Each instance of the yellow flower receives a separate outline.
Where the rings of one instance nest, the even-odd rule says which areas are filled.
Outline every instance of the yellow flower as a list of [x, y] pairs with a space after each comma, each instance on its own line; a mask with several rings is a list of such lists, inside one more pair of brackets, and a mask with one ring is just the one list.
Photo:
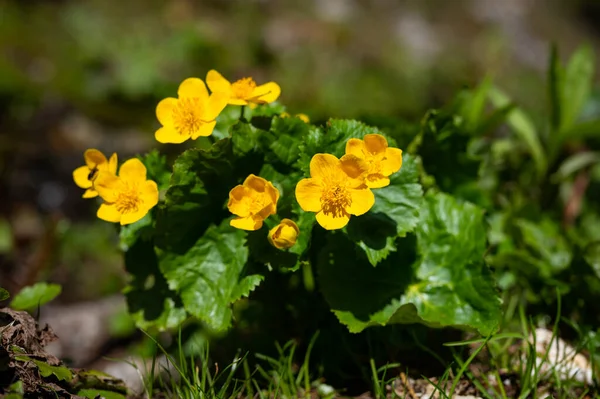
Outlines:
[[295, 222], [289, 219], [284, 218], [281, 223], [269, 231], [268, 238], [269, 242], [275, 247], [279, 249], [286, 249], [292, 247], [296, 242], [298, 236], [300, 232], [298, 227]]
[[303, 179], [297, 184], [295, 192], [298, 203], [304, 211], [316, 212], [316, 220], [324, 229], [331, 230], [343, 228], [348, 222], [351, 215], [361, 215], [367, 212], [373, 205], [375, 200], [372, 191], [366, 186], [364, 179], [368, 166], [365, 161], [353, 155], [345, 155], [340, 159], [330, 154], [315, 154], [311, 160], [310, 165], [310, 172], [311, 178]]
[[257, 230], [262, 227], [264, 219], [271, 215], [276, 213], [276, 208], [279, 197], [279, 191], [268, 181], [263, 178], [250, 174], [241, 185], [234, 187], [229, 194], [228, 208], [230, 212], [239, 217], [231, 220], [230, 225], [239, 229], [248, 230]]
[[[295, 117], [300, 119], [301, 120], [306, 123], [310, 123], [310, 119], [306, 114], [300, 113], [298, 114], [296, 114]], [[279, 116], [281, 117], [279, 118], [288, 118], [292, 116], [290, 114], [286, 112], [282, 112]]]
[[227, 105], [228, 95], [221, 93], [212, 93], [210, 97], [203, 81], [197, 78], [188, 78], [181, 83], [178, 90], [178, 98], [165, 98], [157, 105], [156, 112], [157, 117], [162, 126], [155, 134], [156, 140], [162, 143], [182, 143], [190, 138], [194, 140], [201, 136], [210, 136], [216, 124], [216, 118]]
[[140, 160], [136, 159], [130, 159], [123, 164], [120, 168], [118, 176], [102, 171], [98, 174], [94, 186], [98, 192], [101, 198], [105, 201], [98, 210], [97, 215], [100, 219], [111, 222], [118, 222], [122, 225], [133, 223], [144, 217], [149, 211], [153, 207], [157, 204], [159, 195], [157, 185], [154, 181], [146, 180], [146, 168]]
[[97, 177], [99, 171], [105, 171], [115, 175], [117, 170], [117, 154], [113, 153], [109, 160], [105, 157], [103, 153], [95, 149], [89, 149], [84, 152], [84, 157], [86, 165], [75, 169], [73, 173], [73, 177], [76, 184], [80, 187], [86, 189], [83, 195], [83, 198], [93, 198], [98, 196], [98, 192], [93, 188], [95, 178]]
[[387, 186], [390, 184], [389, 176], [394, 173], [400, 170], [402, 163], [402, 150], [388, 146], [387, 140], [382, 136], [378, 134], [366, 134], [363, 140], [352, 138], [346, 144], [346, 154], [351, 154], [363, 159], [368, 163], [369, 169], [365, 181], [369, 188], [379, 188]]
[[262, 104], [270, 103], [276, 101], [281, 92], [280, 86], [274, 82], [270, 82], [257, 86], [256, 82], [250, 77], [243, 78], [232, 83], [225, 79], [220, 73], [215, 70], [210, 70], [207, 75], [206, 80], [208, 86], [213, 93], [221, 92], [226, 93], [229, 99], [228, 104], [235, 105]]

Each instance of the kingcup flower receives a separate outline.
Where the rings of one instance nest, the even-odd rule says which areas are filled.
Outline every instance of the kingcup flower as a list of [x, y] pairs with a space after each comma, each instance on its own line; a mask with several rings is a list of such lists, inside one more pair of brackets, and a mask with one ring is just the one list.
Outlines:
[[310, 178], [303, 179], [297, 184], [295, 192], [296, 198], [301, 208], [305, 211], [316, 212], [316, 220], [324, 229], [331, 230], [343, 228], [348, 222], [351, 215], [361, 215], [367, 212], [373, 205], [375, 201], [373, 193], [366, 185], [364, 180], [369, 167], [365, 161], [353, 155], [345, 155], [340, 159], [330, 154], [315, 154], [311, 160], [310, 165]]
[[97, 211], [97, 216], [101, 219], [110, 222], [118, 222], [122, 225], [133, 223], [144, 217], [149, 211], [153, 207], [157, 204], [159, 195], [157, 185], [153, 180], [146, 180], [146, 168], [140, 160], [136, 159], [130, 159], [123, 164], [120, 168], [118, 176], [107, 172], [101, 171], [95, 181], [94, 186], [104, 202]]
[[[309, 122], [310, 124], [310, 119], [307, 114], [299, 113], [293, 116], [299, 119], [308, 124]], [[282, 112], [279, 116], [282, 118], [288, 118], [292, 116], [290, 114], [286, 112]]]
[[289, 219], [285, 218], [278, 225], [269, 231], [268, 235], [268, 239], [271, 244], [275, 247], [279, 249], [287, 249], [295, 245], [298, 236], [300, 232], [298, 227], [295, 222]]
[[276, 206], [280, 195], [278, 190], [270, 182], [263, 178], [250, 174], [241, 185], [236, 186], [230, 191], [229, 196], [228, 207], [229, 211], [238, 217], [230, 221], [230, 225], [238, 229], [254, 231], [261, 228], [265, 219], [270, 215], [275, 214], [277, 210]]
[[213, 93], [225, 93], [228, 97], [228, 104], [235, 105], [262, 104], [270, 103], [276, 101], [281, 92], [280, 86], [274, 82], [268, 82], [259, 86], [251, 77], [247, 77], [240, 79], [233, 83], [231, 83], [215, 70], [210, 70], [207, 75], [206, 82], [208, 86]]
[[389, 176], [394, 173], [400, 170], [402, 163], [402, 150], [388, 146], [387, 140], [382, 136], [378, 134], [366, 134], [363, 140], [352, 138], [346, 144], [345, 154], [351, 154], [365, 160], [368, 164], [368, 172], [365, 179], [366, 184], [370, 188], [379, 188], [387, 186], [390, 184]]
[[84, 158], [86, 165], [75, 169], [73, 173], [73, 179], [78, 186], [86, 190], [83, 195], [83, 198], [93, 198], [98, 196], [98, 192], [93, 187], [95, 179], [100, 171], [104, 171], [113, 175], [116, 174], [117, 168], [117, 154], [114, 152], [108, 161], [103, 153], [96, 149], [87, 149], [84, 154]]
[[211, 135], [216, 124], [216, 119], [227, 104], [229, 96], [225, 93], [217, 92], [213, 93], [209, 96], [207, 89], [203, 81], [197, 78], [188, 78], [181, 83], [178, 90], [178, 98], [165, 98], [157, 105], [156, 112], [157, 117], [162, 126], [155, 134], [156, 140], [162, 143], [181, 143], [189, 139], [196, 139], [201, 136], [207, 136]]

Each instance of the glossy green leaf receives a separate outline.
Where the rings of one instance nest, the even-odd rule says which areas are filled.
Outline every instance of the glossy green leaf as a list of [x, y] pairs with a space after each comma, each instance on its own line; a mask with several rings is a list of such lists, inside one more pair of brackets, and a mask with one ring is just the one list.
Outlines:
[[251, 290], [257, 286], [262, 276], [244, 276], [243, 272], [248, 256], [248, 249], [245, 245], [246, 232], [230, 227], [228, 218], [222, 222], [220, 226], [210, 226], [203, 235], [184, 255], [170, 252], [160, 252], [160, 267], [171, 289], [175, 290], [181, 297], [184, 306], [187, 311], [216, 330], [224, 330], [230, 326], [232, 315], [230, 305], [242, 296], [247, 296]]
[[34, 359], [31, 359], [35, 364], [37, 366], [40, 373], [43, 377], [49, 377], [53, 374], [58, 380], [71, 381], [73, 377], [72, 373], [67, 367], [61, 366], [52, 366], [42, 361]]
[[450, 326], [476, 329], [484, 336], [496, 330], [501, 316], [500, 301], [491, 272], [483, 261], [486, 244], [483, 212], [472, 204], [459, 202], [444, 193], [426, 197], [421, 213], [420, 221], [416, 229], [416, 243], [413, 234], [398, 240], [398, 248], [375, 268], [370, 267], [366, 255], [356, 247], [344, 236], [338, 233], [329, 236], [329, 241], [319, 255], [318, 264], [319, 281], [323, 294], [340, 321], [348, 326], [350, 332], [360, 332], [367, 326], [418, 322], [434, 327]]
[[579, 116], [591, 92], [594, 73], [594, 55], [591, 46], [582, 46], [572, 55], [565, 69], [563, 93], [564, 100], [561, 106], [561, 129], [568, 129], [576, 120]]
[[14, 296], [9, 306], [16, 310], [32, 310], [47, 303], [52, 300], [60, 294], [62, 290], [61, 286], [57, 284], [50, 284], [43, 282], [41, 282], [24, 288]]
[[351, 218], [347, 231], [352, 240], [358, 243], [365, 252], [370, 262], [374, 266], [387, 257], [389, 253], [395, 249], [394, 241], [397, 236], [403, 236], [413, 231], [419, 220], [419, 210], [422, 204], [423, 191], [419, 181], [418, 158], [406, 153], [403, 157], [403, 165], [400, 171], [390, 176], [390, 185], [379, 189], [373, 189], [375, 196], [375, 204], [368, 213], [362, 216]]
[[171, 171], [167, 163], [166, 156], [161, 154], [157, 149], [152, 149], [152, 150], [140, 158], [147, 170], [147, 179], [152, 180], [156, 182], [160, 191], [168, 188], [171, 174]]

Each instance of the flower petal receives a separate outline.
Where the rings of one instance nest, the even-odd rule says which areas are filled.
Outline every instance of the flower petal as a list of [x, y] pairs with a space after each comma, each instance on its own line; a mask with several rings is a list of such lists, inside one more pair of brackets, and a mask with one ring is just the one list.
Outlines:
[[121, 225], [125, 225], [133, 223], [141, 219], [147, 214], [149, 210], [147, 209], [141, 209], [138, 211], [133, 213], [125, 214], [122, 215], [120, 222]]
[[334, 176], [340, 173], [340, 160], [333, 155], [329, 154], [315, 154], [312, 158], [310, 162], [310, 174], [312, 178], [318, 178], [325, 177]]
[[89, 169], [93, 169], [99, 166], [108, 162], [106, 158], [103, 153], [96, 149], [89, 149], [85, 151], [84, 156], [85, 162]]
[[384, 175], [388, 176], [400, 170], [402, 163], [402, 150], [395, 148], [391, 147], [386, 149], [385, 158], [381, 162], [381, 170]]
[[355, 183], [359, 184], [361, 183], [369, 169], [368, 163], [363, 159], [352, 154], [345, 154], [340, 160], [341, 168], [344, 172], [349, 178], [359, 180]]
[[91, 188], [90, 188], [86, 190], [82, 196], [82, 198], [88, 199], [90, 198], [94, 198], [98, 196], [98, 192], [95, 190]]
[[220, 92], [222, 93], [226, 93], [229, 98], [231, 90], [231, 85], [229, 81], [224, 78], [220, 73], [215, 70], [210, 70], [207, 74], [206, 79], [206, 83], [210, 89], [214, 93]]
[[192, 134], [191, 138], [194, 140], [198, 138], [199, 137], [205, 137], [210, 136], [213, 132], [216, 125], [216, 121], [211, 121], [213, 122], [202, 123], [198, 129]]
[[249, 103], [249, 102], [245, 100], [237, 98], [231, 97], [230, 97], [228, 101], [228, 104], [233, 105], [243, 105], [241, 106], [248, 105]]
[[103, 220], [110, 222], [120, 222], [122, 214], [117, 210], [116, 205], [103, 203], [100, 206], [97, 212], [97, 217]]
[[345, 150], [345, 154], [351, 154], [356, 156], [360, 158], [365, 158], [365, 155], [366, 149], [363, 141], [359, 139], [353, 138], [352, 138], [347, 141]]
[[260, 192], [260, 193], [265, 192], [268, 181], [265, 179], [261, 177], [257, 176], [253, 174], [251, 174], [244, 180], [243, 185], [255, 191]]
[[219, 92], [215, 92], [209, 97], [204, 115], [204, 120], [211, 121], [215, 120], [227, 105], [229, 100], [229, 96], [227, 93]]
[[380, 188], [388, 186], [390, 183], [390, 179], [387, 177], [380, 174], [371, 174], [373, 175], [369, 175], [365, 182], [368, 188]]
[[316, 214], [316, 219], [319, 224], [327, 230], [333, 230], [340, 229], [347, 225], [349, 221], [350, 217], [347, 213], [337, 217], [330, 215], [328, 215], [321, 211]]
[[[267, 83], [256, 87], [252, 93], [250, 101], [254, 102], [263, 103], [269, 103], [273, 102], [277, 100], [281, 93], [281, 88], [277, 83], [273, 82], [269, 82]], [[259, 101], [252, 101], [257, 100]]]
[[246, 217], [250, 215], [249, 208], [247, 200], [243, 200], [249, 195], [248, 189], [242, 185], [238, 185], [232, 189], [229, 193], [229, 199], [227, 207], [228, 207], [229, 211], [235, 215], [242, 217]]
[[388, 147], [387, 139], [383, 136], [378, 134], [368, 134], [364, 136], [364, 143], [366, 148], [370, 153], [375, 154], [383, 154]]
[[194, 97], [204, 99], [208, 98], [208, 91], [205, 84], [201, 79], [197, 78], [188, 78], [183, 81], [180, 85], [178, 90], [178, 94], [179, 98]]
[[159, 121], [163, 126], [172, 125], [172, 119], [173, 109], [177, 106], [178, 100], [174, 98], [170, 97], [164, 99], [159, 102], [156, 108], [156, 116]]
[[232, 219], [230, 222], [230, 225], [236, 228], [244, 230], [253, 231], [258, 230], [262, 227], [263, 223], [262, 219], [256, 219], [250, 216], [250, 217]]
[[108, 162], [108, 171], [113, 174], [116, 174], [117, 172], [118, 158], [117, 153], [113, 153], [110, 158]]
[[92, 182], [87, 178], [90, 174], [91, 170], [86, 166], [81, 166], [73, 171], [73, 178], [76, 185], [80, 187], [85, 189], [93, 187], [92, 186]]
[[315, 179], [307, 178], [308, 179], [303, 179], [298, 182], [295, 189], [295, 194], [297, 202], [304, 211], [313, 212], [319, 212], [322, 208], [321, 199], [323, 188]]
[[172, 143], [177, 144], [182, 143], [187, 140], [191, 138], [189, 135], [184, 135], [180, 134], [171, 127], [162, 127], [155, 132], [155, 138], [158, 142], [163, 143]]
[[350, 190], [351, 200], [351, 205], [345, 209], [350, 214], [358, 216], [363, 214], [369, 211], [374, 204], [375, 200], [373, 192], [370, 189], [367, 188], [363, 189], [358, 189]]
[[156, 182], [151, 180], [147, 180], [142, 186], [141, 191], [141, 198], [144, 203], [144, 207], [148, 210], [155, 206], [158, 202], [159, 197], [159, 193], [158, 188]]
[[145, 166], [138, 158], [133, 158], [126, 161], [120, 168], [119, 173], [119, 177], [125, 180], [135, 182], [146, 181], [146, 175], [147, 171]]
[[276, 205], [271, 203], [266, 206], [254, 215], [255, 218], [259, 218], [263, 220], [270, 216], [271, 215], [276, 214]]
[[267, 184], [265, 188], [267, 193], [270, 197], [274, 204], [276, 205], [280, 197], [280, 195], [279, 191], [276, 187], [275, 188], [271, 182], [267, 181]]
[[120, 178], [108, 172], [104, 171], [100, 171], [98, 175], [94, 181], [94, 188], [102, 198], [106, 201], [111, 203], [115, 201], [121, 188], [123, 183]]

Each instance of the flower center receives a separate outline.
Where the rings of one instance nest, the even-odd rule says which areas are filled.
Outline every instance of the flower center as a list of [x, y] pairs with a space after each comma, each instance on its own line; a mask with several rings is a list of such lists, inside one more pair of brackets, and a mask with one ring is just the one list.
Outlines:
[[119, 193], [115, 202], [116, 209], [122, 214], [134, 213], [138, 211], [142, 201], [138, 192], [137, 187], [133, 187], [127, 186], [127, 188]]
[[187, 98], [179, 99], [176, 106], [174, 107], [172, 115], [175, 129], [181, 135], [189, 136], [196, 132], [200, 127], [203, 122], [202, 117], [202, 106], [199, 98], [194, 97], [192, 98]]
[[345, 208], [352, 203], [350, 194], [347, 188], [339, 184], [334, 184], [326, 188], [321, 196], [322, 210], [326, 215], [331, 215], [334, 217], [341, 217], [346, 213]]
[[232, 84], [232, 91], [235, 97], [241, 99], [246, 99], [251, 97], [254, 90], [257, 86], [255, 81], [249, 77], [240, 79]]

